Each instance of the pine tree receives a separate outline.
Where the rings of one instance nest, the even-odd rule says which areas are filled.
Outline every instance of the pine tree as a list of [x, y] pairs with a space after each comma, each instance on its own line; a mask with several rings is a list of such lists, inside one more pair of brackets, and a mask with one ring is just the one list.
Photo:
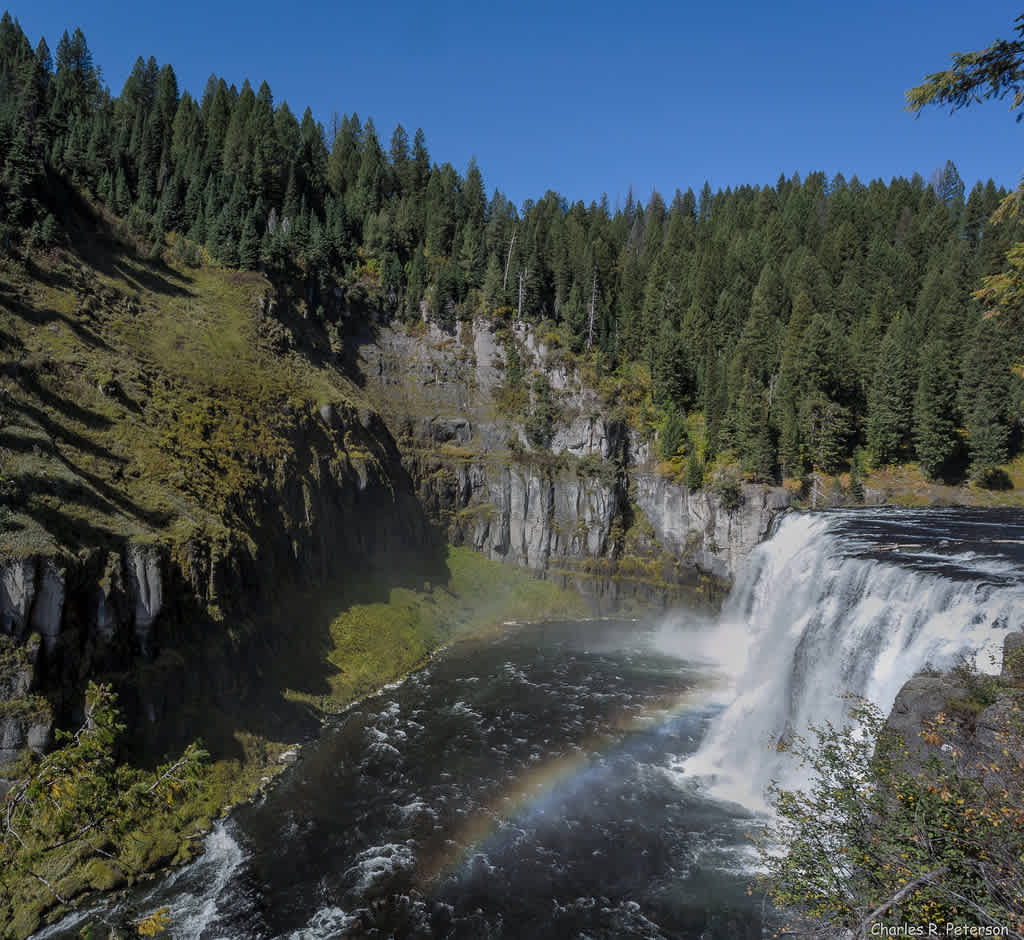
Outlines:
[[682, 452], [687, 440], [685, 419], [683, 415], [677, 408], [670, 406], [662, 423], [659, 435], [659, 451], [662, 459], [669, 460]]
[[327, 179], [332, 193], [336, 196], [344, 196], [354, 185], [358, 175], [361, 158], [361, 140], [362, 128], [357, 113], [350, 117], [345, 116], [332, 144], [327, 166]]
[[998, 468], [1007, 458], [1008, 425], [1006, 411], [1010, 400], [1011, 382], [1010, 361], [1005, 325], [1000, 317], [988, 316], [980, 318], [975, 327], [964, 366], [964, 376], [961, 388], [961, 405], [966, 417], [971, 464], [970, 470], [971, 478], [980, 483], [994, 482]]
[[157, 209], [155, 217], [155, 222], [162, 231], [181, 231], [182, 227], [181, 199], [180, 190], [180, 179], [174, 175], [164, 186]]
[[904, 313], [895, 318], [886, 333], [881, 345], [874, 380], [868, 400], [867, 440], [874, 464], [878, 466], [897, 461], [907, 454], [911, 437], [914, 395], [917, 386], [915, 340], [909, 316]]
[[813, 316], [813, 309], [807, 291], [801, 290], [794, 299], [791, 313], [782, 345], [783, 349], [771, 418], [778, 437], [779, 459], [784, 475], [799, 476], [803, 470], [804, 456], [799, 418], [799, 403], [805, 388], [804, 377], [807, 373], [804, 363], [811, 344], [804, 346], [804, 336]]
[[683, 410], [692, 403], [694, 386], [691, 368], [681, 335], [667, 321], [661, 323], [653, 349], [651, 374], [652, 393], [656, 402], [663, 405], [670, 405]]
[[31, 142], [32, 136], [31, 129], [27, 124], [22, 123], [9, 150], [4, 172], [4, 178], [8, 185], [6, 214], [8, 221], [16, 224], [27, 221], [33, 213], [36, 199], [35, 188], [37, 181], [41, 179], [39, 160], [33, 156]]
[[758, 479], [768, 481], [774, 479], [774, 449], [768, 421], [767, 391], [752, 373], [748, 372], [743, 376], [736, 402], [735, 446], [740, 456], [743, 471]]
[[123, 215], [127, 214], [132, 202], [131, 194], [123, 166], [119, 166], [116, 174], [114, 186], [114, 206], [115, 210], [119, 215]]
[[[251, 176], [248, 195], [251, 201], [261, 197], [272, 204], [279, 202], [283, 191], [284, 179], [288, 164], [297, 154], [297, 123], [286, 104], [279, 109], [280, 114], [275, 115], [272, 93], [268, 84], [264, 80], [259, 86], [247, 124], [246, 133], [252, 151]], [[285, 153], [285, 146], [290, 148], [290, 153]]]
[[431, 165], [424, 132], [418, 127], [414, 135], [412, 152], [413, 172], [413, 188], [416, 193], [422, 193], [425, 189], [429, 179]]
[[848, 410], [838, 403], [827, 399], [819, 394], [812, 394], [800, 402], [799, 420], [806, 443], [806, 452], [813, 467], [831, 474], [839, 471], [845, 455], [849, 453], [849, 442], [852, 424]]
[[[300, 155], [299, 166], [307, 195], [313, 205], [323, 205], [327, 192], [327, 171], [329, 154], [324, 140], [323, 127], [313, 119], [311, 110], [307, 107], [303, 114], [299, 130], [299, 139]], [[284, 158], [288, 158], [288, 148], [282, 143]]]
[[917, 458], [925, 475], [930, 478], [938, 478], [955, 453], [958, 441], [955, 418], [955, 383], [947, 345], [938, 339], [933, 339], [922, 348], [920, 370], [914, 406], [914, 445]]
[[485, 311], [492, 313], [505, 303], [502, 288], [503, 274], [501, 264], [493, 253], [488, 259], [482, 290], [483, 300]]
[[246, 216], [242, 228], [238, 251], [238, 263], [243, 269], [252, 270], [256, 269], [259, 263], [261, 240], [257, 228], [255, 211], [250, 211]]
[[409, 193], [413, 190], [413, 183], [409, 151], [409, 136], [400, 122], [393, 131], [389, 149], [389, 158], [395, 183], [395, 190], [398, 195]]

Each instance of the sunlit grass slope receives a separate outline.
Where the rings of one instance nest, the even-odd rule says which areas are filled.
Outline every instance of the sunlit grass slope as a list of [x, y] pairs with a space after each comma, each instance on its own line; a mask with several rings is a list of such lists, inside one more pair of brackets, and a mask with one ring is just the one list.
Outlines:
[[61, 252], [23, 263], [0, 261], [0, 337], [4, 360], [0, 404], [0, 472], [13, 514], [0, 546], [5, 555], [79, 548], [114, 538], [182, 535], [193, 528], [217, 528], [232, 497], [252, 481], [255, 466], [283, 455], [289, 447], [286, 432], [290, 417], [326, 402], [340, 404], [358, 398], [355, 388], [322, 360], [316, 365], [316, 336], [300, 354], [291, 331], [262, 311], [270, 286], [261, 275], [138, 260], [112, 240], [90, 246], [79, 255]]

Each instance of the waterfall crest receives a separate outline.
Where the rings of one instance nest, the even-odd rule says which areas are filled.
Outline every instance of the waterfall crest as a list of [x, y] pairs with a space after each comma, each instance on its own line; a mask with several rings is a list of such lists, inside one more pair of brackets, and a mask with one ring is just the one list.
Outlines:
[[963, 655], [973, 656], [980, 671], [998, 671], [1005, 631], [1024, 627], [1024, 519], [1018, 515], [994, 524], [991, 516], [891, 510], [786, 515], [770, 540], [757, 547], [727, 601], [715, 630], [715, 659], [730, 678], [731, 699], [712, 724], [698, 753], [686, 766], [687, 773], [707, 777], [712, 790], [750, 806], [763, 806], [764, 788], [774, 779], [789, 785], [799, 782], [798, 769], [776, 747], [779, 739], [828, 722], [842, 725], [848, 708], [844, 693], [862, 695], [887, 712], [904, 682], [924, 667], [949, 668]]

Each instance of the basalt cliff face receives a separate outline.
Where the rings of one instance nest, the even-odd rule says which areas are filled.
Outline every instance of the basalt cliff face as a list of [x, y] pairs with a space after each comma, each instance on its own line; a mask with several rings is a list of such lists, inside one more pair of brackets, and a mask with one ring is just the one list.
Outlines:
[[[773, 518], [789, 505], [789, 495], [782, 488], [740, 485], [729, 504], [712, 490], [692, 490], [657, 473], [650, 442], [642, 438], [619, 408], [614, 410], [524, 324], [501, 330], [481, 319], [450, 334], [428, 323], [413, 331], [382, 328], [360, 345], [360, 362], [366, 389], [396, 429], [407, 466], [429, 516], [442, 525], [453, 543], [470, 545], [494, 559], [520, 565], [577, 587], [605, 609], [630, 596], [665, 604], [693, 587], [710, 596], [729, 583], [751, 548], [768, 535]], [[531, 434], [530, 419], [517, 418], [507, 407], [510, 352], [520, 373], [543, 377], [555, 407], [543, 435]], [[523, 410], [540, 407], [535, 397]]]
[[[0, 767], [27, 748], [47, 748], [53, 727], [79, 720], [84, 685], [92, 678], [114, 681], [131, 726], [165, 729], [188, 713], [188, 702], [242, 702], [266, 666], [252, 651], [288, 641], [255, 625], [292, 590], [362, 580], [374, 564], [400, 571], [410, 559], [439, 556], [445, 540], [578, 589], [602, 612], [627, 604], [664, 605], [682, 596], [715, 599], [788, 501], [781, 489], [737, 486], [728, 505], [711, 490], [692, 491], [658, 474], [650, 446], [627, 407], [614, 406], [575, 365], [522, 324], [462, 323], [453, 336], [426, 322], [413, 329], [382, 327], [353, 341], [277, 297], [261, 276], [212, 271], [149, 270], [125, 256], [120, 280], [64, 255], [49, 274], [21, 274], [9, 287], [18, 304], [13, 356], [0, 375]], [[199, 705], [174, 739], [205, 736]], [[50, 309], [75, 310], [40, 330]], [[528, 389], [516, 399], [513, 366]], [[143, 277], [153, 292], [136, 291]]]
[[[41, 753], [50, 744], [52, 724], [73, 722], [85, 680], [102, 676], [116, 681], [131, 724], [157, 726], [190, 700], [246, 694], [245, 667], [251, 663], [252, 624], [287, 592], [324, 584], [436, 549], [431, 530], [387, 428], [374, 412], [326, 404], [309, 414], [292, 416], [289, 454], [257, 468], [252, 483], [234, 497], [224, 526], [175, 536], [156, 532], [147, 540], [115, 540], [112, 545], [26, 554], [0, 562], [0, 769], [28, 747]], [[171, 737], [203, 734], [201, 722]]]

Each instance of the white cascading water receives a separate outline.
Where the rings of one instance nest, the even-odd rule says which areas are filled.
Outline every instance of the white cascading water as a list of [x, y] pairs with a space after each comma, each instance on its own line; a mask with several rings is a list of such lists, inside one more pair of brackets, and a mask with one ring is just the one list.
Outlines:
[[974, 552], [929, 556], [914, 544], [915, 557], [953, 563], [973, 577], [952, 577], [939, 566], [905, 566], [878, 556], [864, 557], [872, 547], [900, 549], [904, 546], [859, 546], [841, 526], [852, 514], [787, 514], [772, 537], [754, 550], [704, 648], [729, 678], [725, 709], [715, 718], [698, 753], [686, 765], [686, 774], [702, 777], [713, 794], [763, 809], [765, 788], [773, 779], [789, 786], [801, 782], [795, 759], [775, 748], [780, 738], [829, 722], [841, 726], [850, 706], [843, 693], [862, 695], [887, 713], [903, 683], [928, 664], [941, 669], [955, 665], [961, 656], [973, 654], [980, 671], [998, 671], [1006, 629], [1024, 627], [1024, 585], [1013, 561]]

